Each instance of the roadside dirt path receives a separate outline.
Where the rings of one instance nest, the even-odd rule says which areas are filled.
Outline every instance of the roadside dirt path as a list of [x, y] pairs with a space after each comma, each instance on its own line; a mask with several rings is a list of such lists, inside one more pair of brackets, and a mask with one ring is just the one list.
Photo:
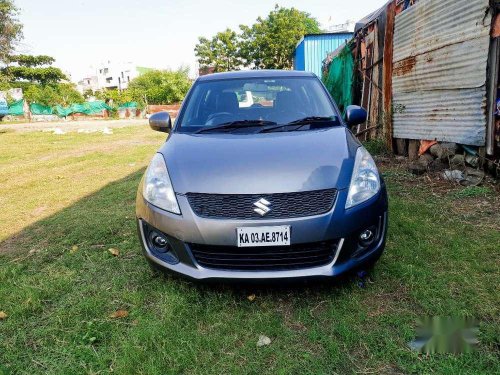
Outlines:
[[21, 132], [39, 131], [58, 128], [65, 132], [74, 132], [83, 129], [91, 131], [101, 131], [106, 127], [111, 129], [132, 126], [147, 126], [147, 119], [124, 119], [122, 120], [92, 120], [70, 121], [44, 122], [20, 123], [14, 123], [4, 124], [0, 123], [0, 131], [3, 129], [10, 129]]

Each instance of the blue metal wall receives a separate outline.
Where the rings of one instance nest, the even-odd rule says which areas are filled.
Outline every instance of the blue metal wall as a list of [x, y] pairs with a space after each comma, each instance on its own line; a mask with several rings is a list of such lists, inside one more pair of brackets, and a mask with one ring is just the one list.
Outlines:
[[322, 74], [322, 63], [328, 54], [335, 50], [347, 40], [351, 39], [353, 35], [352, 33], [334, 33], [330, 34], [306, 35], [298, 44], [294, 53], [294, 69], [297, 70], [313, 72], [320, 78]]

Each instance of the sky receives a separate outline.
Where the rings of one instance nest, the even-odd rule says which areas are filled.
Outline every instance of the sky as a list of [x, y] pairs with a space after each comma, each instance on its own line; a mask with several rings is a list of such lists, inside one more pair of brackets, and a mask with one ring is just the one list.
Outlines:
[[135, 65], [163, 69], [176, 69], [182, 65], [189, 66], [194, 76], [196, 59], [193, 51], [199, 36], [209, 37], [228, 27], [237, 30], [240, 24], [250, 25], [260, 16], [264, 17], [273, 9], [275, 4], [287, 7], [293, 7], [309, 13], [321, 22], [325, 22], [330, 19], [333, 24], [340, 24], [350, 20], [357, 21], [383, 5], [387, 0], [276, 0], [272, 1], [258, 0], [213, 0], [205, 1], [183, 0], [43, 0], [14, 0], [20, 10], [20, 19], [24, 26], [24, 39], [18, 48], [18, 53], [50, 55], [56, 59], [56, 66], [71, 74], [72, 80], [77, 81], [92, 72], [92, 67], [109, 60], [116, 62], [133, 62]]

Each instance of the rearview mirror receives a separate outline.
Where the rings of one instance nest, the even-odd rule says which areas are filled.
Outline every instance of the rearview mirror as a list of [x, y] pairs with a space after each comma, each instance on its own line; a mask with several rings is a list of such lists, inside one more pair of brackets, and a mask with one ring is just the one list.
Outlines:
[[366, 110], [359, 106], [355, 105], [351, 105], [346, 108], [346, 120], [347, 124], [351, 126], [361, 124], [365, 122], [367, 118], [367, 114]]
[[172, 124], [170, 116], [168, 112], [164, 111], [160, 112], [157, 112], [150, 116], [149, 120], [149, 124], [152, 129], [156, 131], [164, 132], [168, 132], [172, 129]]

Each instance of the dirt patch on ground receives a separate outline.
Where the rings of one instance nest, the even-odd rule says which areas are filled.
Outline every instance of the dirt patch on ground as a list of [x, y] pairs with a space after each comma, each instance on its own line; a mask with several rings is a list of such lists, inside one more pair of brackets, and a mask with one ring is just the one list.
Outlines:
[[409, 162], [405, 160], [400, 160], [390, 157], [377, 157], [376, 162], [385, 178], [388, 182], [397, 184], [399, 188], [389, 194], [402, 196], [412, 199], [421, 199], [414, 196], [414, 189], [424, 190], [428, 196], [449, 201], [447, 208], [450, 212], [458, 217], [460, 221], [494, 230], [500, 230], [500, 188], [500, 184], [492, 177], [487, 174], [480, 185], [472, 187], [463, 186], [458, 183], [445, 179], [442, 172], [428, 172], [421, 175], [415, 175], [408, 171]]
[[107, 127], [111, 129], [132, 126], [147, 126], [147, 119], [124, 119], [122, 120], [93, 120], [71, 121], [38, 122], [26, 123], [18, 123], [0, 124], [0, 130], [9, 130], [22, 132], [39, 131], [55, 128], [59, 128], [66, 132], [78, 131], [78, 129], [95, 130], [102, 130]]

